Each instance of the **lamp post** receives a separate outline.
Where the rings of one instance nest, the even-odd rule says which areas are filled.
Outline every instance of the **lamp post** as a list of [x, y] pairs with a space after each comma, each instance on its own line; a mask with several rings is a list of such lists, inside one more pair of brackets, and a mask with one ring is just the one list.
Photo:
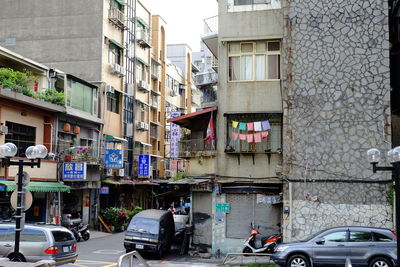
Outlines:
[[[373, 173], [376, 173], [378, 171], [392, 171], [392, 181], [394, 182], [395, 198], [396, 235], [399, 235], [400, 231], [400, 146], [393, 148], [387, 152], [387, 157], [392, 166], [377, 166], [381, 158], [381, 153], [377, 148], [372, 148], [367, 151], [367, 155], [368, 159], [372, 166]], [[399, 257], [400, 253], [400, 242], [396, 242], [397, 244], [397, 262], [396, 266], [399, 267], [400, 265]]]
[[0, 158], [2, 167], [18, 166], [18, 171], [17, 175], [18, 179], [17, 184], [17, 205], [15, 219], [16, 219], [15, 238], [14, 252], [13, 256], [12, 261], [21, 261], [19, 254], [20, 233], [21, 233], [23, 225], [21, 225], [22, 214], [24, 207], [25, 203], [22, 203], [23, 199], [24, 190], [23, 189], [23, 178], [24, 180], [23, 167], [25, 166], [36, 167], [40, 168], [40, 160], [46, 157], [48, 152], [46, 147], [42, 145], [31, 146], [26, 149], [25, 154], [30, 161], [25, 161], [22, 159], [15, 161], [13, 161], [10, 159], [16, 155], [18, 149], [15, 144], [11, 143], [7, 143], [0, 146]]

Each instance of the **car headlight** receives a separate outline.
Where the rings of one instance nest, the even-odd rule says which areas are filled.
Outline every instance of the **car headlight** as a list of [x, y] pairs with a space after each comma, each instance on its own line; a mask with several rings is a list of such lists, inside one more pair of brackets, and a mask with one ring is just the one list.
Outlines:
[[280, 246], [276, 247], [275, 251], [280, 252], [286, 251], [285, 250], [289, 247], [287, 246]]

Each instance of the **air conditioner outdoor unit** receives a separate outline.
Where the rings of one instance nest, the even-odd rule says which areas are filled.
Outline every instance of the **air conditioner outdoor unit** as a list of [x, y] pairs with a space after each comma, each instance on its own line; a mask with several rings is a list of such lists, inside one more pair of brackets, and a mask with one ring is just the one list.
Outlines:
[[0, 125], [0, 134], [4, 135], [8, 134], [8, 127], [4, 125]]
[[177, 93], [175, 90], [171, 90], [170, 92], [170, 96], [174, 97], [175, 95], [176, 97]]
[[125, 170], [123, 169], [119, 169], [118, 172], [118, 176], [122, 176], [121, 177], [125, 175]]
[[138, 89], [142, 91], [148, 91], [148, 86], [146, 82], [142, 80], [138, 82]]
[[114, 73], [112, 74], [117, 73], [118, 70], [117, 69], [116, 64], [111, 64], [110, 67], [110, 73]]
[[143, 121], [143, 129], [145, 130], [149, 130], [149, 124], [148, 123], [144, 123]]
[[140, 130], [144, 130], [144, 126], [145, 128], [144, 123], [145, 122], [138, 122], [137, 125], [137, 129]]
[[106, 85], [105, 88], [105, 92], [108, 93], [114, 93], [115, 90], [114, 87], [113, 87], [110, 85]]
[[112, 176], [113, 174], [113, 169], [106, 169], [106, 175], [108, 176]]

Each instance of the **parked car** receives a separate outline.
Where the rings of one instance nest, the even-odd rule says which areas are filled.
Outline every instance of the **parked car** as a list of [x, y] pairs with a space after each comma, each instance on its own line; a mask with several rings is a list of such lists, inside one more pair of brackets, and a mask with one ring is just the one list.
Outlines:
[[45, 225], [25, 224], [24, 229], [21, 233], [20, 238], [20, 242], [19, 255], [14, 255], [15, 231], [15, 223], [0, 223], [0, 256], [11, 258], [17, 256], [20, 261], [35, 262], [42, 260], [54, 260], [57, 265], [76, 262], [77, 256], [77, 243], [72, 233], [67, 229], [65, 227], [52, 225]]
[[148, 209], [150, 210], [145, 210], [135, 215], [128, 226], [124, 240], [124, 246], [127, 253], [134, 250], [148, 252], [156, 253], [157, 257], [161, 258], [164, 252], [169, 252], [171, 247], [172, 240], [175, 233], [174, 221], [172, 213], [164, 210]]
[[78, 225], [83, 222], [82, 221], [80, 213], [74, 212], [67, 212], [62, 214], [62, 219], [61, 224], [66, 227], [74, 226]]
[[346, 259], [349, 258], [353, 266], [386, 267], [392, 267], [396, 265], [397, 259], [396, 251], [397, 239], [396, 235], [389, 229], [368, 227], [358, 227], [351, 226], [347, 227], [336, 227], [322, 231], [301, 242], [282, 244], [276, 247], [271, 259], [280, 266], [295, 267], [300, 266], [305, 267], [316, 266], [345, 266]]

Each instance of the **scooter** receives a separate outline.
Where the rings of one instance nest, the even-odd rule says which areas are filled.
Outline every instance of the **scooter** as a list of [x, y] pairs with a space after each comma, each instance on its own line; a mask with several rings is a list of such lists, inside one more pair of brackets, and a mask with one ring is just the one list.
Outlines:
[[87, 241], [90, 237], [89, 225], [87, 223], [86, 225], [80, 224], [78, 230], [78, 231], [81, 236], [83, 240]]
[[251, 226], [251, 235], [246, 239], [244, 244], [243, 253], [273, 253], [276, 246], [278, 244], [282, 243], [282, 238], [283, 238], [282, 234], [274, 234], [266, 236], [261, 238], [261, 246], [256, 246], [256, 236], [261, 233], [258, 231], [259, 227], [256, 230], [255, 227]]

